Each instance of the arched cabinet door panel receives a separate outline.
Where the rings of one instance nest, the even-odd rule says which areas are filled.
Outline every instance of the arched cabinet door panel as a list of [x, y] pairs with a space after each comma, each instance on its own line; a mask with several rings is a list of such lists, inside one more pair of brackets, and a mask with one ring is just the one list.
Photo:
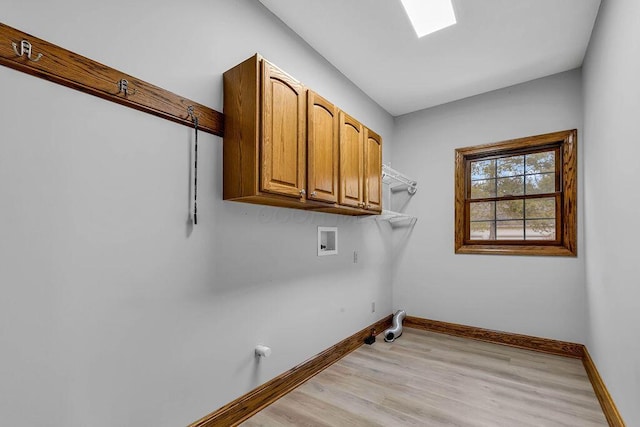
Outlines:
[[382, 161], [382, 140], [379, 135], [365, 127], [364, 145], [364, 197], [365, 209], [376, 212], [382, 212], [382, 189], [381, 183]]
[[363, 163], [364, 145], [364, 136], [363, 127], [357, 120], [342, 111], [340, 114], [340, 170], [339, 174], [340, 180], [340, 186], [339, 203], [346, 206], [364, 208], [363, 185], [363, 175], [364, 167]]
[[307, 198], [336, 204], [338, 200], [338, 175], [339, 165], [338, 161], [339, 151], [339, 120], [338, 109], [328, 101], [312, 91], [308, 89], [307, 104], [307, 153], [308, 157], [307, 170]]
[[263, 101], [262, 118], [262, 141], [260, 149], [261, 165], [261, 172], [260, 190], [264, 191], [299, 198], [304, 197], [306, 164], [305, 141], [305, 121], [306, 116], [304, 86], [265, 60], [262, 60], [262, 97]]

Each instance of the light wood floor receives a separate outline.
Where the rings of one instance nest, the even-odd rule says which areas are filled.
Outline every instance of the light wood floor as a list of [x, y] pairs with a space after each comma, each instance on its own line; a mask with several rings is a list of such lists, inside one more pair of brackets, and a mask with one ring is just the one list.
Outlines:
[[404, 334], [393, 343], [385, 343], [380, 335], [373, 346], [364, 345], [242, 424], [243, 427], [264, 426], [510, 426], [604, 426], [608, 425], [580, 360], [552, 355], [406, 328]]

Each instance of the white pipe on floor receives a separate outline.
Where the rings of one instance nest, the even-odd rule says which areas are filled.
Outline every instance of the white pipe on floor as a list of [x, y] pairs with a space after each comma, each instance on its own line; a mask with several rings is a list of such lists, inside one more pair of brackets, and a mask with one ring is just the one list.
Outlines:
[[398, 310], [393, 317], [392, 323], [392, 327], [384, 331], [384, 340], [387, 342], [392, 342], [402, 334], [403, 329], [402, 322], [406, 316], [406, 312], [403, 310]]

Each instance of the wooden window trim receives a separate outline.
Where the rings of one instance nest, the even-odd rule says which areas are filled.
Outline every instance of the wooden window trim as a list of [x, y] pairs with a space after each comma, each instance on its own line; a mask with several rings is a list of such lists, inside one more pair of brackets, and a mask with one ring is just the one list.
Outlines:
[[[577, 256], [577, 131], [576, 129], [469, 147], [456, 149], [455, 154], [455, 253], [462, 254], [542, 255], [553, 256]], [[559, 176], [560, 186], [559, 197], [561, 201], [558, 210], [560, 215], [559, 227], [556, 231], [557, 241], [515, 241], [506, 243], [490, 244], [483, 241], [465, 239], [469, 222], [466, 206], [467, 188], [467, 161], [471, 159], [533, 151], [554, 145], [559, 147], [562, 159]]]

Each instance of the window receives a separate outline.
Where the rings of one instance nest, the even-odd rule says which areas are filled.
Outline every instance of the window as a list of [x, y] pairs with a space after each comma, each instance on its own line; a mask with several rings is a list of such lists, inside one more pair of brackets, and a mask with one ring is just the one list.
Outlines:
[[577, 130], [565, 131], [478, 146], [456, 149], [455, 204], [455, 253], [577, 256], [577, 238], [576, 233], [577, 209]]
[[405, 10], [417, 35], [419, 38], [448, 27], [457, 23], [454, 8], [451, 0], [432, 0], [428, 1], [420, 0], [401, 0]]

